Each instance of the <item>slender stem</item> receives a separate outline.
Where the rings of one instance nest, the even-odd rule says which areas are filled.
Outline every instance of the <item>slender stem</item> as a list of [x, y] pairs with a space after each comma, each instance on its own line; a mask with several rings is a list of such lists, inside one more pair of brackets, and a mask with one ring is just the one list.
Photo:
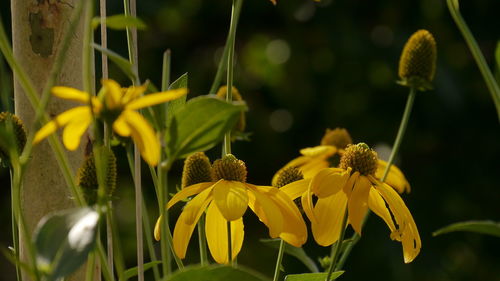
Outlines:
[[456, 24], [464, 37], [467, 44], [478, 66], [493, 99], [497, 112], [499, 118], [500, 120], [500, 88], [495, 79], [475, 39], [462, 16], [459, 10], [459, 4], [458, 0], [447, 0], [448, 7], [453, 18]]
[[281, 266], [282, 260], [284, 253], [285, 243], [283, 239], [280, 239], [280, 245], [278, 255], [276, 262], [276, 265], [274, 273], [273, 281], [278, 281], [280, 273]]
[[134, 147], [134, 156], [135, 182], [135, 191], [136, 199], [135, 203], [136, 209], [136, 225], [137, 247], [138, 276], [138, 281], [144, 281], [144, 268], [143, 261], [144, 263], [143, 250], [142, 214], [142, 199], [141, 176], [141, 172], [140, 168], [141, 166], [141, 162], [140, 153], [136, 144]]
[[95, 267], [95, 263], [96, 261], [95, 256], [95, 252], [91, 252], [88, 257], [87, 261], [86, 274], [85, 280], [88, 281], [94, 281]]
[[326, 279], [324, 280], [329, 281], [330, 281], [330, 279], [334, 269], [341, 250], [344, 238], [347, 221], [348, 216], [347, 207], [346, 208], [341, 226], [339, 238], [337, 242], [333, 247], [332, 245], [331, 262], [327, 275]]
[[[107, 13], [106, 4], [106, 0], [100, 0], [100, 8], [101, 28], [100, 30], [101, 34], [101, 46], [105, 49], [107, 49], [107, 30], [106, 21]], [[102, 53], [101, 52], [102, 73], [102, 78], [104, 79], [108, 79], [109, 75], [108, 64], [108, 58], [106, 54]]]
[[198, 222], [197, 228], [198, 228], [199, 247], [200, 257], [200, 262], [202, 266], [208, 265], [209, 264], [207, 254], [207, 244], [205, 232], [205, 213], [204, 215], [203, 213]]
[[[150, 258], [152, 262], [158, 261], [158, 260], [154, 247], [152, 238], [153, 236], [151, 229], [151, 225], [149, 216], [147, 206], [145, 203], [144, 196], [142, 199], [143, 201], [143, 205], [142, 203], [143, 209], [143, 218], [145, 237], [147, 245]], [[158, 265], [154, 265], [152, 269], [153, 269], [154, 276], [154, 280], [159, 280], [161, 279], [159, 270]]]
[[113, 279], [114, 277], [114, 264], [113, 260], [114, 256], [113, 241], [112, 218], [113, 218], [112, 214], [113, 210], [113, 205], [111, 200], [109, 200], [108, 205], [106, 216], [106, 226], [107, 248], [107, 254], [108, 260], [107, 260]]
[[162, 83], [161, 90], [163, 91], [167, 91], [170, 84], [171, 61], [171, 51], [172, 50], [168, 49], [164, 52], [163, 56], [162, 73]]
[[232, 247], [231, 226], [231, 222], [229, 221], [227, 221], [227, 234], [228, 240], [227, 238], [228, 246], [228, 263], [229, 263], [233, 264], [232, 259]]
[[162, 259], [162, 264], [163, 272], [164, 276], [168, 276], [172, 273], [171, 265], [171, 261], [172, 255], [168, 248], [167, 234], [169, 221], [168, 209], [165, 207], [168, 200], [168, 175], [169, 169], [163, 172], [160, 167], [158, 170], [158, 185], [157, 189], [159, 213], [159, 217], [162, 217], [160, 228], [160, 243]]
[[83, 71], [82, 70], [83, 78], [83, 88], [86, 93], [91, 93], [93, 88], [92, 85], [92, 65], [93, 67], [91, 52], [92, 48], [91, 47], [91, 43], [93, 40], [93, 30], [91, 25], [91, 21], [93, 16], [93, 1], [86, 1], [85, 14], [84, 19], [84, 26], [83, 49], [82, 59]]
[[14, 208], [15, 202], [14, 191], [13, 172], [11, 168], [10, 172], [11, 192], [11, 214], [12, 234], [13, 244], [16, 263], [15, 262], [16, 270], [16, 275], [17, 279], [16, 280], [20, 281], [21, 279], [21, 270], [18, 262], [16, 262], [20, 260], [19, 249], [20, 251], [19, 244], [19, 235], [18, 231], [19, 231], [16, 221], [15, 209]]
[[[401, 144], [404, 136], [411, 113], [414, 102], [417, 92], [415, 88], [410, 88], [410, 90], [403, 115], [393, 147], [388, 161], [381, 180], [383, 182], [385, 181], [389, 173], [391, 167], [399, 150]], [[357, 243], [360, 239], [360, 235], [355, 232], [351, 238], [351, 242], [347, 246], [343, 253], [341, 258], [335, 268], [337, 270], [341, 270], [346, 260], [353, 248]], [[368, 212], [363, 220], [362, 225], [363, 227], [369, 216]]]
[[[209, 92], [210, 95], [216, 94], [217, 90], [221, 83], [222, 77], [223, 74], [228, 64], [227, 63], [229, 52], [230, 45], [229, 42], [231, 39], [231, 33], [230, 31], [227, 37], [226, 42], [223, 52], [223, 53], [219, 62], [218, 68], [213, 82]], [[234, 11], [233, 15], [234, 23], [234, 29], [236, 30], [237, 25], [238, 23], [242, 5], [242, 1], [237, 1]]]

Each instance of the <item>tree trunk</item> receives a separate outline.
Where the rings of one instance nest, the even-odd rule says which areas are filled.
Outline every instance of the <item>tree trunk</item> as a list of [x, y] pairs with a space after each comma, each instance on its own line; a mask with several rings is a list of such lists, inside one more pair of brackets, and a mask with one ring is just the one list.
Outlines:
[[[72, 11], [77, 0], [11, 0], [13, 49], [15, 58], [25, 70], [33, 83], [38, 93], [41, 93], [45, 85], [69, 23]], [[33, 149], [32, 157], [25, 175], [21, 192], [22, 200], [21, 206], [26, 218], [28, 230], [32, 232], [42, 217], [53, 211], [74, 207], [75, 203], [71, 198], [70, 192], [61, 173], [54, 155], [47, 141], [43, 141]], [[72, 38], [62, 69], [57, 78], [56, 85], [62, 85], [82, 89], [82, 49], [83, 25], [80, 23]], [[34, 121], [35, 113], [22, 88], [14, 78], [15, 112], [25, 123], [29, 129]], [[71, 107], [75, 104], [61, 99], [55, 98], [50, 101], [47, 111], [52, 118]], [[76, 171], [83, 159], [83, 148], [81, 147], [74, 152], [70, 152], [68, 156], [71, 168]], [[69, 280], [84, 280], [84, 270], [81, 270]], [[25, 250], [23, 246], [23, 238], [21, 234], [20, 252], [22, 260], [26, 261]], [[82, 141], [82, 146], [86, 144], [87, 141]], [[27, 281], [27, 275], [22, 279]]]

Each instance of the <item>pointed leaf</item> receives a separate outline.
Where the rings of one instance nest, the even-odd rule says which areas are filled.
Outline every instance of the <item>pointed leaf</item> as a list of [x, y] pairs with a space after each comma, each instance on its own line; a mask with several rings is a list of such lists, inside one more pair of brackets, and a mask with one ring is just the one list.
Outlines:
[[89, 207], [65, 210], [45, 216], [39, 223], [35, 231], [34, 240], [37, 256], [36, 255], [37, 269], [49, 280], [57, 280], [70, 274], [80, 267], [86, 261], [88, 254], [95, 244], [98, 220], [98, 213]]
[[[327, 277], [327, 273], [306, 273], [304, 274], [298, 274], [288, 275], [285, 277], [285, 281], [325, 281], [326, 277]], [[335, 271], [337, 272], [333, 272], [330, 278], [330, 280], [334, 280], [336, 279], [344, 273], [344, 271]]]
[[491, 221], [468, 221], [466, 222], [461, 222], [452, 224], [442, 228], [434, 232], [432, 236], [436, 236], [447, 233], [460, 231], [473, 232], [485, 234], [493, 236], [500, 237], [500, 223]]
[[168, 125], [166, 138], [167, 150], [169, 158], [173, 160], [183, 158], [194, 152], [203, 151], [210, 149], [218, 143], [223, 137], [226, 132], [232, 128], [238, 119], [241, 111], [246, 110], [245, 104], [236, 102], [229, 103], [213, 96], [202, 96], [190, 100], [179, 110], [174, 114]]
[[165, 280], [167, 281], [226, 281], [230, 280], [245, 281], [268, 281], [269, 279], [252, 270], [240, 265], [236, 268], [229, 266], [212, 265], [203, 267], [198, 266], [186, 267], [182, 271], [174, 273], [174, 274]]
[[[289, 255], [293, 256], [302, 262], [310, 271], [316, 273], [320, 271], [315, 263], [307, 254], [302, 248], [295, 247], [287, 243], [285, 243], [285, 253]], [[269, 246], [276, 249], [279, 249], [280, 244], [280, 240], [278, 239], [260, 239], [260, 241]]]
[[130, 62], [129, 61], [118, 54], [97, 44], [92, 44], [93, 48], [108, 56], [123, 72], [131, 81], [136, 81], [138, 77], [137, 73], [135, 72], [134, 68]]
[[[175, 113], [177, 112], [185, 105], [186, 101], [187, 95], [184, 95], [179, 98], [175, 100], [173, 100], [168, 103], [167, 112], [167, 124], [171, 120]], [[185, 73], [176, 80], [169, 86], [169, 90], [171, 90], [183, 88], [188, 88], [188, 73]]]

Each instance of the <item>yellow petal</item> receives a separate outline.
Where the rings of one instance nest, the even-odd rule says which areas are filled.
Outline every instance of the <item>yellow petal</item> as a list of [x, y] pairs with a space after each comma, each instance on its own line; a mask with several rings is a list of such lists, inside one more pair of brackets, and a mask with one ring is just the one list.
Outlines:
[[327, 158], [314, 158], [304, 165], [300, 167], [301, 172], [302, 171], [304, 178], [311, 178], [315, 176], [318, 172], [324, 169], [329, 167], [329, 162], [325, 159]]
[[[392, 165], [385, 181], [388, 185], [392, 187], [401, 194], [405, 192], [409, 193], [412, 190], [409, 183], [400, 169], [396, 165]], [[388, 163], [382, 160], [378, 160], [378, 165], [376, 173], [376, 178], [381, 179]]]
[[[409, 263], [417, 256], [420, 251], [421, 245], [421, 241], [417, 227], [410, 212], [404, 202], [395, 190], [386, 184], [379, 181], [372, 177], [371, 181], [376, 184], [375, 187], [386, 202], [398, 226], [397, 230], [390, 235], [395, 239], [402, 241], [404, 258], [405, 263]], [[400, 237], [395, 237], [397, 235]]]
[[396, 229], [393, 220], [389, 211], [386, 206], [385, 202], [379, 193], [375, 188], [370, 188], [370, 190], [368, 200], [368, 205], [371, 210], [378, 216], [382, 218], [390, 229], [392, 234]]
[[92, 121], [92, 117], [89, 112], [88, 114], [83, 114], [75, 118], [68, 123], [64, 129], [62, 137], [64, 146], [69, 150], [74, 151], [79, 147], [81, 138], [86, 131], [90, 125]]
[[368, 207], [368, 197], [371, 186], [370, 181], [364, 176], [360, 176], [356, 181], [352, 192], [349, 198], [348, 211], [349, 217], [349, 221], [354, 230], [359, 234], [361, 234], [362, 226], [362, 222], [366, 214]]
[[137, 98], [143, 94], [146, 90], [147, 88], [147, 84], [144, 84], [140, 86], [132, 86], [122, 90], [126, 91], [125, 92], [122, 99], [123, 104], [127, 104], [131, 101]]
[[187, 214], [184, 212], [182, 212], [177, 221], [175, 227], [173, 235], [173, 247], [176, 254], [179, 258], [183, 259], [185, 256], [188, 244], [195, 226], [197, 222], [210, 202], [212, 200], [205, 200], [201, 206], [199, 206], [198, 211], [195, 215], [195, 219], [193, 220], [189, 219], [189, 224], [186, 219], [189, 215], [190, 218], [193, 214]]
[[306, 215], [312, 223], [316, 223], [316, 219], [314, 215], [312, 199], [312, 193], [310, 188], [308, 188], [308, 190], [304, 193], [302, 194], [301, 201], [302, 207]]
[[277, 211], [278, 207], [267, 195], [263, 194], [259, 191], [248, 184], [249, 205], [252, 210], [259, 218], [269, 229], [269, 234], [273, 239], [279, 236], [283, 229], [283, 218], [281, 212]]
[[81, 103], [88, 104], [91, 96], [88, 93], [74, 88], [61, 86], [56, 86], [51, 89], [52, 94], [57, 97], [69, 100], [76, 101]]
[[268, 196], [278, 207], [283, 217], [283, 229], [280, 237], [288, 243], [296, 247], [300, 247], [307, 241], [307, 228], [299, 210], [295, 204], [288, 195], [276, 188], [267, 186], [258, 186], [247, 184], [251, 188], [258, 190], [259, 192]]
[[153, 129], [149, 124], [143, 116], [136, 112], [131, 110], [124, 110], [121, 115], [124, 117], [125, 121], [129, 126], [131, 133], [132, 138], [137, 145], [143, 158], [148, 164], [152, 166], [156, 166], [159, 160], [160, 156], [160, 144]]
[[293, 200], [299, 197], [305, 192], [306, 192], [308, 187], [311, 180], [309, 179], [304, 179], [302, 180], [296, 181], [286, 185], [280, 188], [280, 190], [290, 197]]
[[320, 157], [318, 156], [328, 157], [336, 153], [337, 149], [333, 146], [325, 145], [321, 145], [323, 146], [319, 146], [301, 149], [300, 152], [302, 155], [312, 157]]
[[237, 181], [233, 181], [221, 180], [214, 185], [213, 190], [213, 194], [214, 200], [219, 210], [228, 221], [232, 221], [242, 217], [245, 212], [247, 208], [249, 199], [248, 200], [247, 190], [244, 184]]
[[129, 137], [131, 134], [131, 130], [125, 119], [124, 115], [122, 113], [113, 123], [113, 130], [118, 134], [123, 137]]
[[127, 104], [127, 109], [135, 110], [146, 107], [155, 105], [169, 101], [174, 100], [186, 94], [188, 89], [184, 88], [183, 89], [179, 89], [158, 93], [150, 94], [136, 99]]
[[285, 169], [289, 167], [295, 167], [299, 168], [309, 162], [312, 158], [310, 157], [305, 156], [301, 156], [299, 157], [294, 159], [289, 162], [279, 170], [274, 175], [272, 179], [272, 185], [275, 186], [277, 186], [276, 185], [280, 172]]
[[[215, 203], [212, 203], [208, 208], [206, 216], [206, 221], [205, 228], [208, 245], [212, 256], [217, 263], [222, 264], [228, 264], [228, 236], [227, 221], [222, 214]], [[240, 218], [231, 222], [231, 253], [233, 261], [236, 258], [241, 249], [244, 238], [244, 227], [242, 218]]]
[[61, 114], [57, 116], [51, 121], [46, 124], [35, 134], [33, 142], [35, 145], [53, 133], [59, 128], [63, 127], [76, 117], [90, 113], [89, 107], [85, 106], [79, 106], [81, 107], [76, 107], [66, 111]]
[[344, 186], [349, 178], [349, 173], [342, 169], [334, 168], [326, 168], [318, 172], [312, 179], [310, 184], [312, 192], [319, 198], [323, 198], [331, 195], [341, 190]]
[[205, 201], [211, 201], [212, 199], [212, 189], [205, 189], [197, 195], [191, 200], [186, 204], [182, 213], [184, 214], [184, 219], [185, 223], [189, 224], [193, 224], [197, 218], [198, 213], [200, 212], [200, 208], [207, 205]]
[[195, 194], [197, 194], [207, 189], [211, 189], [215, 183], [211, 182], [206, 182], [208, 183], [201, 183], [192, 185], [188, 187], [182, 189], [178, 192], [171, 198], [167, 204], [167, 209], [168, 209], [178, 202], [185, 199], [186, 198]]
[[156, 241], [160, 241], [161, 239], [161, 225], [163, 218], [163, 217], [161, 214], [160, 216], [157, 220], [154, 229], [154, 237]]
[[122, 106], [121, 100], [122, 96], [122, 91], [120, 86], [116, 81], [109, 79], [105, 80], [102, 80], [102, 84], [106, 89], [105, 95], [105, 99], [106, 107], [109, 109], [113, 109], [118, 108]]
[[317, 243], [322, 246], [329, 246], [336, 242], [339, 238], [343, 218], [345, 214], [348, 198], [344, 192], [339, 192], [331, 196], [324, 198], [319, 198], [314, 208], [314, 212], [315, 222], [311, 220], [311, 226], [314, 238]]

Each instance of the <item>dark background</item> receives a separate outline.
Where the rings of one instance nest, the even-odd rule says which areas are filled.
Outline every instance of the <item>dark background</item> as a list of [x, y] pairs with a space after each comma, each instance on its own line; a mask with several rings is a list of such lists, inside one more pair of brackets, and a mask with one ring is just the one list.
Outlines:
[[[438, 48], [437, 72], [433, 91], [418, 94], [406, 135], [398, 157], [398, 164], [412, 185], [412, 192], [403, 196], [418, 225], [423, 245], [420, 255], [409, 265], [403, 263], [401, 245], [390, 240], [388, 230], [380, 218], [372, 216], [364, 230], [363, 237], [349, 258], [343, 280], [500, 280], [500, 239], [477, 234], [455, 233], [437, 237], [430, 235], [438, 228], [457, 221], [489, 219], [499, 221], [500, 208], [499, 183], [500, 132], [494, 104], [476, 65], [443, 0], [401, 1], [337, 1], [327, 0], [317, 3], [307, 0], [281, 0], [276, 7], [266, 0], [251, 0], [244, 3], [237, 33], [235, 83], [249, 106], [247, 130], [252, 133], [250, 142], [239, 142], [233, 145], [233, 153], [247, 163], [250, 183], [268, 184], [275, 171], [298, 154], [299, 149], [318, 144], [326, 128], [344, 127], [349, 130], [355, 142], [365, 142], [370, 145], [392, 145], [406, 101], [408, 89], [395, 84], [400, 53], [407, 38], [416, 30], [424, 28], [434, 33]], [[191, 97], [208, 93], [228, 30], [231, 2], [208, 0], [139, 1], [138, 14], [148, 25], [148, 29], [139, 33], [140, 76], [160, 85], [162, 53], [169, 47], [172, 51], [172, 79], [188, 71]], [[499, 35], [499, 3], [495, 0], [461, 1], [463, 15], [477, 39], [490, 66], [494, 67], [494, 51]], [[246, 238], [238, 262], [271, 276], [273, 272], [277, 251], [262, 245], [257, 239], [267, 237], [267, 230], [249, 212], [245, 220]], [[133, 190], [125, 161], [121, 159], [119, 169], [122, 174], [115, 204], [129, 267], [134, 265], [134, 249]], [[3, 248], [10, 244], [10, 202], [8, 171], [3, 167], [0, 171], [1, 188], [0, 241]], [[109, 31], [110, 48], [122, 54], [126, 54], [125, 32]], [[14, 280], [14, 267], [0, 256], [0, 280]], [[316, 246], [310, 238], [304, 249], [314, 258], [329, 254], [329, 249]], [[285, 256], [284, 265], [289, 274], [306, 271], [294, 258]], [[144, 188], [150, 199], [150, 215], [154, 220], [157, 213], [153, 187], [147, 181]], [[8, 0], [0, 3], [2, 19], [8, 28], [10, 18]], [[121, 0], [109, 4], [108, 14], [121, 13]], [[193, 238], [190, 247], [192, 262], [197, 262], [197, 241]], [[112, 65], [110, 76], [126, 84], [124, 76]], [[172, 172], [172, 181], [179, 181], [182, 162]], [[221, 152], [217, 147], [209, 153], [213, 161]]]

